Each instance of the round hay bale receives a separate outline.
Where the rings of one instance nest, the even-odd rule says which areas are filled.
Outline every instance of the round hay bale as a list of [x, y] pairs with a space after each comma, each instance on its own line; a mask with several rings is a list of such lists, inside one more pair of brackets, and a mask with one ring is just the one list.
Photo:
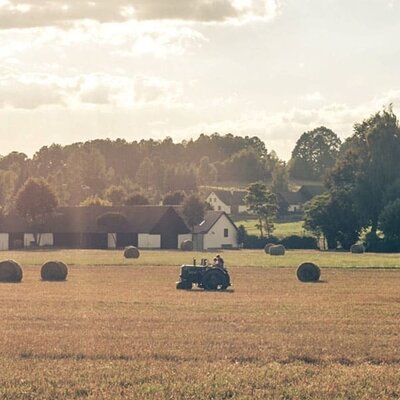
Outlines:
[[265, 253], [268, 254], [269, 254], [269, 251], [272, 246], [274, 246], [274, 244], [272, 243], [267, 243], [264, 248]]
[[129, 246], [124, 249], [124, 257], [130, 259], [135, 259], [139, 258], [140, 254], [139, 250], [134, 246]]
[[192, 251], [193, 249], [193, 244], [192, 240], [185, 240], [181, 243], [181, 247], [180, 245], [182, 251]]
[[49, 261], [42, 265], [41, 270], [41, 276], [42, 280], [47, 281], [65, 281], [67, 277], [68, 273], [68, 268], [66, 264], [62, 262], [58, 261]]
[[23, 271], [21, 267], [16, 261], [10, 260], [7, 260], [0, 262], [0, 282], [20, 282], [22, 279], [23, 275]]
[[316, 264], [309, 262], [305, 262], [300, 265], [297, 270], [297, 275], [298, 279], [302, 282], [316, 282], [319, 280], [320, 276], [320, 269]]
[[274, 246], [270, 246], [269, 250], [269, 254], [272, 256], [281, 256], [285, 254], [285, 247], [282, 245], [272, 245]]
[[365, 249], [363, 245], [361, 244], [353, 244], [350, 249], [351, 253], [356, 254], [361, 254], [365, 252]]

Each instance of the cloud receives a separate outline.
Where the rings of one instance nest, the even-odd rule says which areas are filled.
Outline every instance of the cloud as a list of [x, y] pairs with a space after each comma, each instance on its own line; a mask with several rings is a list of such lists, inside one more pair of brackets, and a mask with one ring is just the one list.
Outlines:
[[323, 100], [324, 98], [320, 92], [318, 91], [314, 91], [316, 92], [309, 93], [302, 97], [302, 99], [303, 99], [310, 102], [319, 102]]
[[118, 22], [133, 20], [143, 21], [150, 20], [173, 20], [207, 22], [223, 22], [230, 21], [237, 22], [258, 19], [270, 19], [276, 15], [278, 7], [277, 0], [112, 0], [73, 1], [59, 0], [2, 0], [0, 4], [0, 29], [25, 28], [52, 26], [68, 27], [77, 22], [88, 20], [97, 21], [101, 23]]
[[152, 76], [139, 75], [128, 77], [121, 75], [99, 74], [89, 74], [72, 77], [61, 77], [49, 74], [7, 74], [0, 79], [0, 108], [8, 108], [33, 110], [44, 106], [59, 107], [74, 109], [89, 107], [109, 106], [123, 108], [139, 107], [149, 104], [162, 104], [167, 105], [177, 102], [183, 93], [182, 83]]
[[46, 105], [63, 103], [63, 90], [61, 86], [40, 76], [20, 78], [16, 76], [5, 76], [0, 79], [0, 108], [34, 109]]

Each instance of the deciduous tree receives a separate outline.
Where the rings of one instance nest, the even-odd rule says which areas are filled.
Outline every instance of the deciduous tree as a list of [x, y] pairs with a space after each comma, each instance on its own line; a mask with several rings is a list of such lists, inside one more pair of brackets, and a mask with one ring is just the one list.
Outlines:
[[268, 237], [272, 235], [274, 228], [274, 222], [277, 212], [277, 200], [275, 195], [269, 191], [266, 185], [261, 182], [257, 182], [250, 185], [247, 189], [247, 193], [245, 197], [245, 201], [250, 211], [252, 211], [258, 218], [258, 224], [255, 225], [260, 231], [260, 237], [264, 237], [264, 230]]
[[46, 219], [54, 210], [57, 206], [58, 202], [54, 193], [45, 180], [41, 178], [29, 178], [18, 192], [16, 196], [15, 207], [18, 214], [23, 217], [30, 226], [34, 237], [35, 244], [39, 244], [40, 240], [40, 230]]
[[339, 153], [341, 141], [337, 135], [331, 130], [323, 126], [310, 131], [303, 133], [296, 143], [296, 145], [292, 153], [291, 160], [289, 164], [290, 174], [293, 178], [302, 179], [309, 179], [318, 180], [322, 179], [324, 175], [335, 163]]

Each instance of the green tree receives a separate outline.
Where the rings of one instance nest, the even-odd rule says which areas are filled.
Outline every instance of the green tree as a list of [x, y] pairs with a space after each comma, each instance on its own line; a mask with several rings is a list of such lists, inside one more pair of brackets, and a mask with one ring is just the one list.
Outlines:
[[126, 205], [146, 205], [150, 204], [148, 197], [147, 197], [143, 194], [139, 193], [135, 193], [127, 197], [125, 204]]
[[291, 177], [298, 179], [305, 179], [318, 180], [322, 179], [325, 174], [335, 163], [339, 153], [341, 141], [335, 133], [326, 127], [321, 126], [311, 131], [303, 133], [296, 143], [296, 145], [292, 153], [291, 160], [289, 164], [289, 170]]
[[336, 249], [337, 245], [337, 233], [335, 223], [335, 216], [330, 213], [331, 195], [328, 193], [316, 196], [305, 205], [304, 212], [304, 228], [315, 235], [319, 239], [322, 235], [326, 241], [328, 249]]
[[271, 188], [272, 192], [276, 194], [280, 192], [284, 192], [289, 190], [289, 177], [288, 173], [287, 168], [284, 162], [280, 162], [275, 165], [272, 174], [272, 181]]
[[27, 221], [32, 231], [36, 245], [40, 243], [40, 230], [45, 222], [46, 218], [52, 213], [57, 206], [58, 202], [54, 193], [46, 181], [41, 178], [29, 178], [17, 193], [15, 203], [16, 212]]
[[154, 167], [152, 162], [149, 158], [145, 158], [140, 165], [136, 175], [136, 178], [138, 182], [143, 188], [148, 189], [151, 185], [152, 181], [153, 167]]
[[212, 183], [216, 182], [217, 178], [217, 170], [214, 165], [211, 164], [210, 161], [209, 157], [205, 156], [200, 160], [200, 164], [197, 173], [197, 180], [200, 185], [212, 184]]
[[176, 191], [172, 193], [167, 193], [164, 197], [162, 201], [162, 204], [165, 205], [180, 205], [182, 204], [184, 200], [186, 195], [185, 194], [183, 191]]
[[92, 196], [90, 196], [80, 203], [79, 206], [84, 207], [109, 207], [113, 205], [107, 200], [103, 199], [100, 197], [96, 195]]
[[117, 244], [117, 233], [125, 230], [128, 224], [128, 220], [125, 214], [118, 212], [107, 212], [97, 217], [97, 224], [104, 229], [108, 233], [112, 235], [115, 245]]
[[194, 195], [189, 195], [185, 200], [183, 204], [183, 215], [187, 223], [191, 228], [193, 235], [194, 226], [198, 224], [204, 220], [205, 211], [205, 207], [204, 203], [198, 196]]
[[0, 206], [5, 210], [9, 209], [11, 205], [11, 200], [15, 190], [18, 177], [13, 171], [5, 170], [0, 170]]
[[382, 211], [379, 218], [379, 226], [383, 233], [384, 233], [385, 239], [388, 239], [398, 243], [400, 240], [400, 200], [399, 198], [389, 203], [388, 203]]
[[376, 236], [379, 220], [379, 216], [390, 198], [390, 191], [396, 192], [396, 181], [400, 179], [400, 130], [397, 118], [390, 107], [365, 120], [360, 124], [356, 124], [354, 128], [354, 136], [347, 142], [345, 152], [341, 154], [339, 161], [328, 176], [327, 185], [331, 192], [345, 190], [350, 196], [365, 228], [371, 227], [371, 237]]
[[347, 191], [336, 191], [332, 193], [328, 192], [319, 196], [314, 197], [310, 202], [306, 203], [304, 217], [304, 228], [313, 233], [319, 238], [322, 234], [326, 240], [328, 249], [335, 249], [338, 241], [341, 244], [342, 248], [347, 250], [358, 240], [362, 225], [358, 214], [354, 207], [351, 196]]
[[264, 237], [264, 230], [268, 237], [272, 235], [274, 228], [274, 219], [276, 218], [277, 210], [277, 200], [275, 195], [269, 191], [266, 185], [261, 182], [256, 182], [247, 187], [247, 193], [245, 197], [245, 201], [250, 211], [256, 215], [258, 219], [256, 226], [260, 231], [260, 237]]
[[104, 198], [110, 202], [113, 206], [118, 206], [123, 205], [126, 199], [127, 195], [126, 191], [124, 187], [119, 185], [111, 185], [104, 193]]

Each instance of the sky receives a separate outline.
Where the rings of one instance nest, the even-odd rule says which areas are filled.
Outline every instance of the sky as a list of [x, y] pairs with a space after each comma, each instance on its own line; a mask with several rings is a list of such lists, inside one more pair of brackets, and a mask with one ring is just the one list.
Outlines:
[[288, 159], [297, 139], [304, 132], [322, 125], [334, 130], [342, 139], [352, 134], [352, 125], [392, 103], [395, 112], [400, 112], [400, 0], [92, 0], [0, 0], [0, 154], [5, 155], [12, 151], [20, 151], [32, 156], [40, 147], [54, 143], [66, 144], [101, 138], [135, 140], [172, 137], [176, 142], [212, 133], [258, 136], [283, 159]]

